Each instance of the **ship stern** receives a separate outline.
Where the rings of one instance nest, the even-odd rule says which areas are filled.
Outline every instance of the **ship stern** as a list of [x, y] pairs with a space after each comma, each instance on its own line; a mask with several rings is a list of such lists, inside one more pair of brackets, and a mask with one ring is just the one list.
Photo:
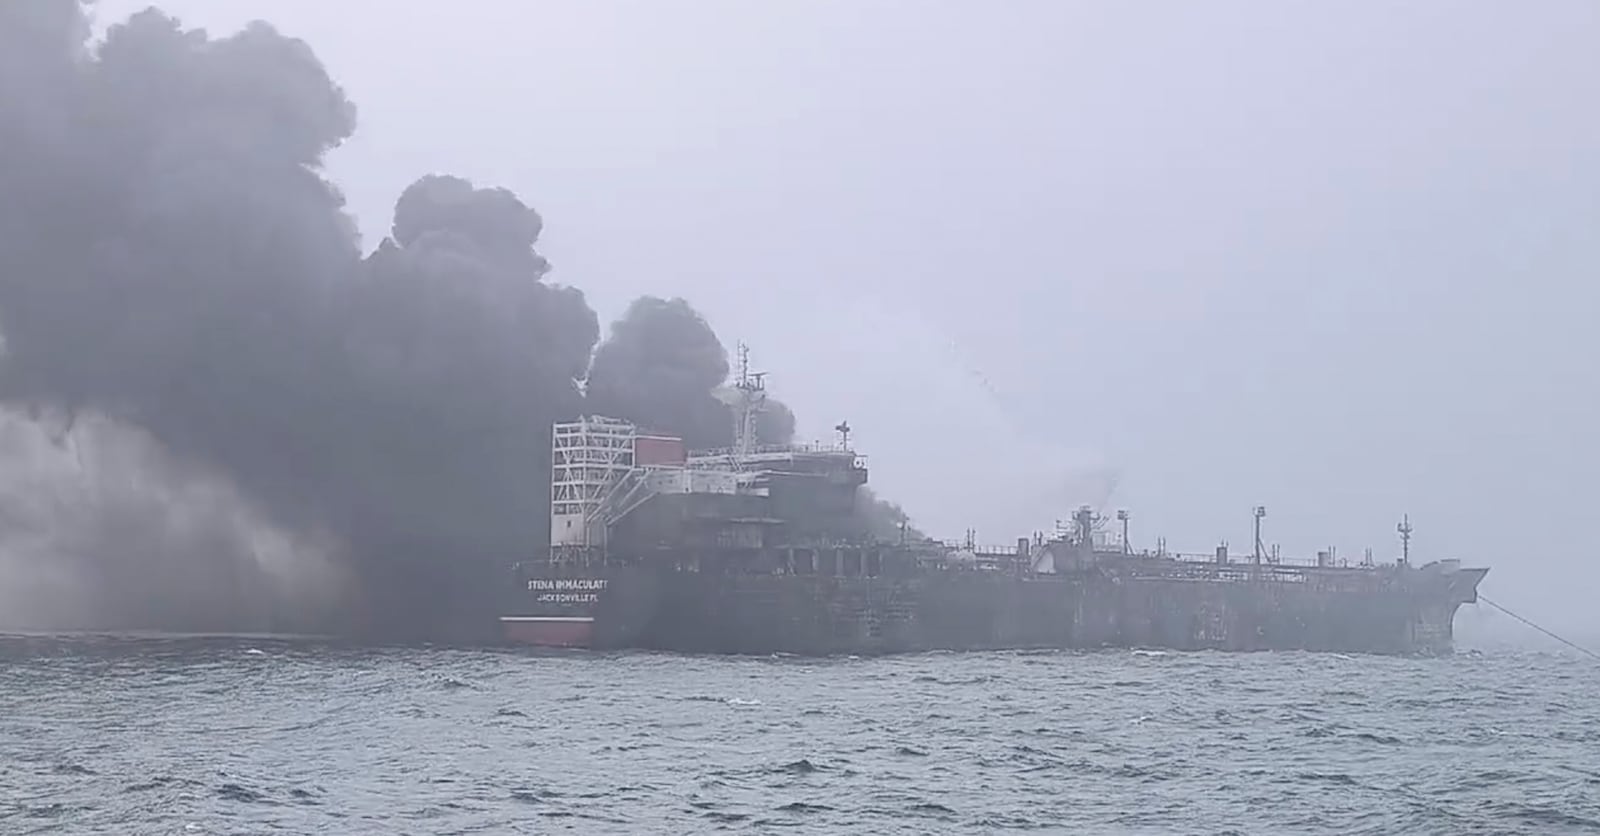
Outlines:
[[659, 586], [650, 573], [637, 567], [594, 567], [572, 566], [542, 563], [520, 565], [512, 593], [498, 617], [500, 638], [506, 643], [534, 647], [596, 649], [623, 647], [638, 639], [654, 612]]
[[544, 647], [585, 648], [593, 646], [595, 622], [599, 615], [601, 598], [606, 592], [611, 580], [594, 573], [572, 573], [551, 564], [519, 565], [515, 593], [498, 618], [502, 639], [509, 643]]

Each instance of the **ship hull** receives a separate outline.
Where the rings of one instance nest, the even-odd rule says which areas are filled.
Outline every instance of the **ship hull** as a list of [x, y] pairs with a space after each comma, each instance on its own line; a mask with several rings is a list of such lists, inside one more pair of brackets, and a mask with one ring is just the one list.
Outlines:
[[1168, 577], [1119, 577], [1093, 572], [1071, 575], [1017, 575], [979, 571], [939, 571], [907, 577], [842, 577], [698, 572], [634, 567], [588, 571], [547, 566], [524, 579], [501, 621], [501, 636], [508, 642], [556, 647], [633, 648], [698, 653], [822, 655], [1037, 648], [1156, 647], [1183, 650], [1302, 650], [1402, 654], [1440, 654], [1452, 651], [1454, 611], [1473, 599], [1484, 570], [1464, 570], [1361, 590], [1312, 582], [1226, 582]]

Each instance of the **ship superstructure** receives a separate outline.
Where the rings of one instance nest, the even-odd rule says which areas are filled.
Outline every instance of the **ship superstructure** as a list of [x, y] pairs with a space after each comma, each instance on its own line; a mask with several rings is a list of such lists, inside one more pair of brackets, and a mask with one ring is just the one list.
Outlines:
[[763, 376], [750, 373], [746, 348], [739, 346], [733, 446], [690, 452], [679, 438], [593, 415], [553, 426], [551, 532], [549, 557], [518, 563], [519, 581], [501, 621], [506, 639], [540, 645], [651, 648], [697, 652], [869, 653], [937, 649], [1128, 646], [1242, 650], [1295, 648], [1398, 653], [1449, 651], [1458, 605], [1473, 601], [1485, 571], [1442, 560], [1413, 568], [1409, 558], [1410, 521], [1401, 524], [1402, 557], [1383, 565], [1368, 556], [1353, 566], [1329, 549], [1306, 561], [1286, 560], [1260, 541], [1265, 507], [1254, 508], [1256, 539], [1249, 555], [1230, 555], [1226, 544], [1204, 555], [1132, 549], [1127, 511], [1117, 512], [1118, 532], [1108, 531], [1110, 520], [1083, 506], [1052, 534], [1021, 538], [1002, 549], [928, 541], [873, 539], [857, 511], [857, 492], [867, 481], [866, 461], [851, 447], [849, 423], [839, 423], [833, 443], [761, 445], [755, 431], [765, 393]]
[[551, 561], [568, 565], [599, 565], [609, 562], [634, 563], [643, 558], [640, 550], [707, 547], [730, 549], [757, 548], [777, 538], [792, 542], [845, 540], [853, 537], [855, 490], [866, 482], [866, 462], [850, 447], [848, 425], [841, 423], [835, 443], [757, 445], [755, 419], [765, 398], [761, 375], [749, 372], [747, 348], [740, 346], [734, 445], [720, 449], [689, 452], [680, 438], [647, 432], [626, 421], [590, 416], [552, 427]]

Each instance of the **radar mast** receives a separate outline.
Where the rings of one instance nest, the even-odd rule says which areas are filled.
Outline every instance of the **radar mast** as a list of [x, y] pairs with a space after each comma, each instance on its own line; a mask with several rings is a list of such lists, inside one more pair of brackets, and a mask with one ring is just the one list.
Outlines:
[[1409, 566], [1409, 544], [1413, 528], [1409, 521], [1409, 515], [1407, 513], [1397, 527], [1397, 531], [1400, 535], [1402, 542], [1402, 552], [1401, 563]]
[[739, 395], [737, 409], [733, 456], [736, 466], [741, 468], [755, 448], [756, 436], [756, 417], [764, 407], [766, 397], [764, 384], [765, 372], [750, 372], [749, 347], [741, 341], [737, 346], [737, 375], [734, 386]]

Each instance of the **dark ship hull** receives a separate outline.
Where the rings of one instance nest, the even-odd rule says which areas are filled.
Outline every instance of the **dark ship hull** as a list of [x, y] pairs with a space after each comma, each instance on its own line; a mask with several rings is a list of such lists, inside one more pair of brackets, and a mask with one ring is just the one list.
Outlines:
[[[505, 640], [536, 645], [604, 649], [634, 648], [697, 653], [822, 655], [1035, 648], [1157, 647], [1181, 650], [1301, 650], [1396, 654], [1440, 654], [1452, 651], [1452, 621], [1459, 605], [1476, 601], [1476, 586], [1487, 571], [1452, 566], [1345, 568], [1237, 566], [1207, 572], [1209, 565], [1160, 560], [1160, 574], [1141, 574], [1131, 558], [1123, 566], [1051, 575], [962, 568], [925, 571], [902, 577], [833, 576], [686, 571], [677, 566], [565, 567], [541, 563], [525, 569], [517, 600], [509, 602], [501, 625]], [[1218, 578], [1221, 571], [1242, 575], [1233, 579]]]
[[[1442, 653], [1450, 651], [1456, 608], [1474, 600], [1485, 571], [1442, 560], [1416, 569], [1405, 556], [1392, 564], [1347, 566], [1325, 551], [1311, 564], [1287, 565], [1259, 541], [1264, 508], [1255, 508], [1255, 550], [1248, 558], [1230, 557], [1224, 547], [1202, 558], [1130, 551], [1125, 512], [1122, 536], [1113, 541], [1087, 505], [1075, 511], [1071, 532], [1020, 539], [1013, 550], [978, 550], [918, 539], [903, 528], [891, 546], [863, 526], [858, 490], [867, 480], [865, 461], [848, 444], [849, 425], [840, 423], [838, 444], [759, 447], [751, 443], [763, 393], [759, 376], [749, 375], [741, 348], [736, 447], [691, 454], [676, 437], [647, 434], [628, 422], [593, 416], [553, 426], [550, 557], [522, 564], [498, 615], [506, 641], [556, 647], [654, 649], [680, 652], [819, 655], [1028, 648], [1160, 647], [1187, 650], [1316, 650], [1385, 653]], [[1409, 522], [1399, 530], [1408, 545]]]

